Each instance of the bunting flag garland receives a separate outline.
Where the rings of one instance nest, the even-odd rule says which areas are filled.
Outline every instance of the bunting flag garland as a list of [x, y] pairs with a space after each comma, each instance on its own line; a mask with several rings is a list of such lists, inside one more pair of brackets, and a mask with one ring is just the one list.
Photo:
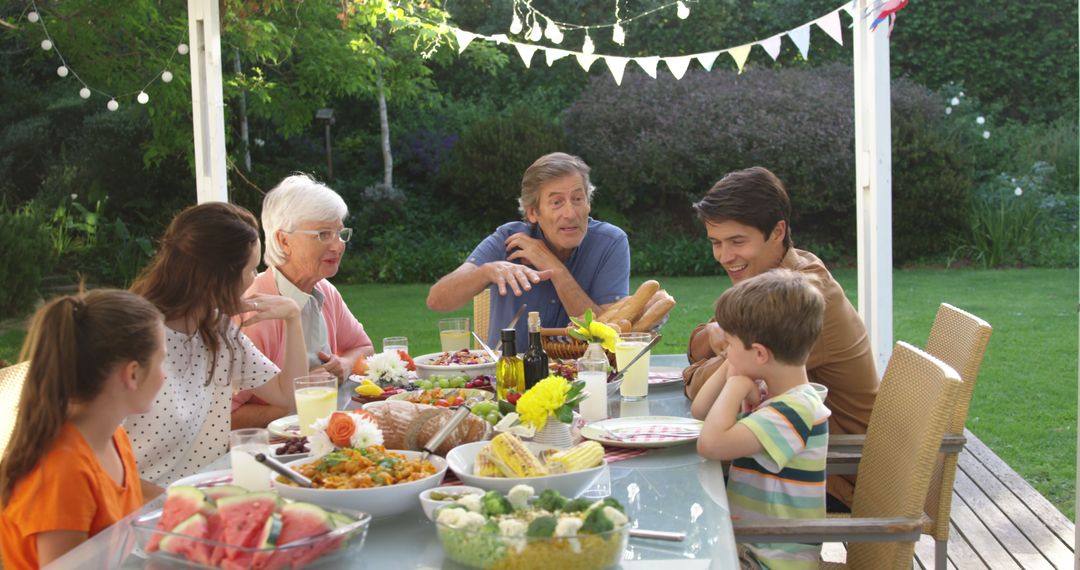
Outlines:
[[561, 43], [563, 29], [585, 29], [585, 40], [581, 52], [512, 40], [505, 34], [483, 35], [451, 27], [461, 53], [473, 40], [478, 39], [514, 46], [527, 68], [531, 66], [531, 61], [537, 49], [543, 51], [548, 67], [560, 59], [573, 55], [583, 70], [588, 72], [597, 59], [603, 59], [615, 82], [620, 85], [628, 62], [632, 61], [650, 77], [656, 79], [659, 64], [662, 60], [676, 81], [684, 76], [693, 60], [697, 60], [706, 71], [711, 71], [720, 53], [727, 53], [732, 59], [739, 73], [743, 71], [754, 46], [759, 46], [775, 61], [779, 56], [784, 35], [788, 37], [804, 59], [808, 59], [812, 29], [815, 25], [840, 45], [844, 45], [840, 12], [851, 15], [856, 12], [855, 0], [850, 0], [832, 11], [792, 29], [761, 40], [729, 48], [693, 54], [668, 56], [654, 55], [630, 57], [594, 53], [594, 47], [589, 34], [590, 29], [612, 27], [617, 31], [622, 29], [618, 22], [627, 22], [629, 18], [620, 18], [616, 23], [592, 26], [573, 25], [555, 21], [532, 8], [530, 3], [523, 2], [524, 20], [516, 11], [511, 33], [518, 34], [524, 31], [526, 37], [539, 39], [543, 36], [556, 43]]

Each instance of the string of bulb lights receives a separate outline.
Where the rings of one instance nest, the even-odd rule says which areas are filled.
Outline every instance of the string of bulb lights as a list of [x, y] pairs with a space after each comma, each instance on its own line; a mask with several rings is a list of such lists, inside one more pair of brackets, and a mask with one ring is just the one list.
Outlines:
[[119, 110], [119, 99], [123, 99], [134, 95], [137, 102], [144, 105], [150, 101], [147, 90], [151, 85], [160, 79], [163, 83], [169, 83], [174, 79], [170, 67], [176, 55], [186, 55], [189, 51], [188, 44], [180, 43], [170, 56], [163, 68], [159, 71], [139, 89], [124, 93], [114, 95], [102, 89], [92, 87], [71, 67], [54, 40], [49, 31], [45, 21], [35, 2], [31, 0], [30, 9], [26, 14], [26, 19], [29, 23], [39, 25], [45, 37], [40, 43], [40, 48], [45, 51], [52, 51], [56, 56], [60, 63], [56, 70], [57, 75], [61, 78], [73, 77], [83, 86], [79, 90], [79, 94], [82, 99], [90, 99], [95, 92], [109, 98], [106, 104], [107, 110], [114, 111]]
[[[564, 38], [563, 30], [580, 30], [586, 32], [581, 52], [588, 54], [594, 53], [595, 47], [589, 31], [608, 28], [612, 28], [612, 41], [619, 45], [625, 45], [625, 24], [663, 10], [674, 8], [679, 19], [686, 19], [690, 14], [690, 8], [686, 5], [697, 0], [680, 0], [659, 6], [630, 17], [622, 17], [619, 0], [615, 2], [615, 21], [601, 24], [584, 25], [555, 20], [532, 6], [532, 0], [514, 0], [512, 21], [509, 30], [511, 34], [518, 35], [525, 31], [527, 21], [528, 29], [525, 33], [525, 39], [535, 42], [544, 37], [556, 44], [561, 44]], [[545, 22], [542, 26], [541, 19]]]

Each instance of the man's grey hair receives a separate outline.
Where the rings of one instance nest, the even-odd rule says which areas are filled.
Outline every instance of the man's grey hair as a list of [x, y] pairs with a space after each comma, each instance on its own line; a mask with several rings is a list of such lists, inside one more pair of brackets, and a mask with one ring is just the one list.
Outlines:
[[282, 265], [287, 261], [287, 257], [280, 247], [275, 238], [278, 231], [294, 231], [298, 225], [309, 222], [335, 222], [344, 220], [349, 210], [340, 195], [325, 185], [302, 173], [297, 173], [282, 180], [276, 187], [266, 194], [263, 202], [261, 219], [266, 238], [264, 260], [268, 266], [276, 267]]
[[590, 167], [579, 157], [565, 153], [558, 152], [545, 155], [536, 160], [524, 173], [521, 186], [521, 195], [519, 199], [519, 209], [524, 219], [528, 221], [527, 213], [528, 209], [537, 207], [540, 197], [540, 188], [549, 181], [573, 174], [580, 174], [586, 194], [587, 201], [591, 204], [592, 196], [595, 189], [589, 178]]

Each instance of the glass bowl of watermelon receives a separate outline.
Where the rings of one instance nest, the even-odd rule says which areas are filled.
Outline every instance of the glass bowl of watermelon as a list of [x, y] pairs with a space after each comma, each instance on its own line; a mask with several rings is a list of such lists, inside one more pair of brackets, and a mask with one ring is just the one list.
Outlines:
[[245, 568], [290, 569], [316, 567], [338, 567], [344, 558], [357, 554], [363, 547], [371, 517], [366, 513], [344, 509], [331, 509], [307, 503], [284, 500], [274, 492], [253, 492], [231, 485], [201, 488], [187, 485], [174, 485], [168, 489], [163, 508], [142, 516], [133, 523], [137, 555], [197, 568]]

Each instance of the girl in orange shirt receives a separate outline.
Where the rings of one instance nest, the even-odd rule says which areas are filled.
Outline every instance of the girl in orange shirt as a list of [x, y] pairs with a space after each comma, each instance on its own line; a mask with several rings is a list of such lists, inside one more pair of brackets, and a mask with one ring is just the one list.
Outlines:
[[15, 427], [0, 464], [0, 548], [5, 568], [35, 568], [49, 563], [143, 505], [143, 494], [130, 442], [120, 423], [128, 414], [147, 412], [163, 382], [164, 334], [162, 315], [151, 303], [132, 293], [115, 290], [99, 290], [54, 299], [34, 314], [20, 360], [30, 360], [21, 394]]

